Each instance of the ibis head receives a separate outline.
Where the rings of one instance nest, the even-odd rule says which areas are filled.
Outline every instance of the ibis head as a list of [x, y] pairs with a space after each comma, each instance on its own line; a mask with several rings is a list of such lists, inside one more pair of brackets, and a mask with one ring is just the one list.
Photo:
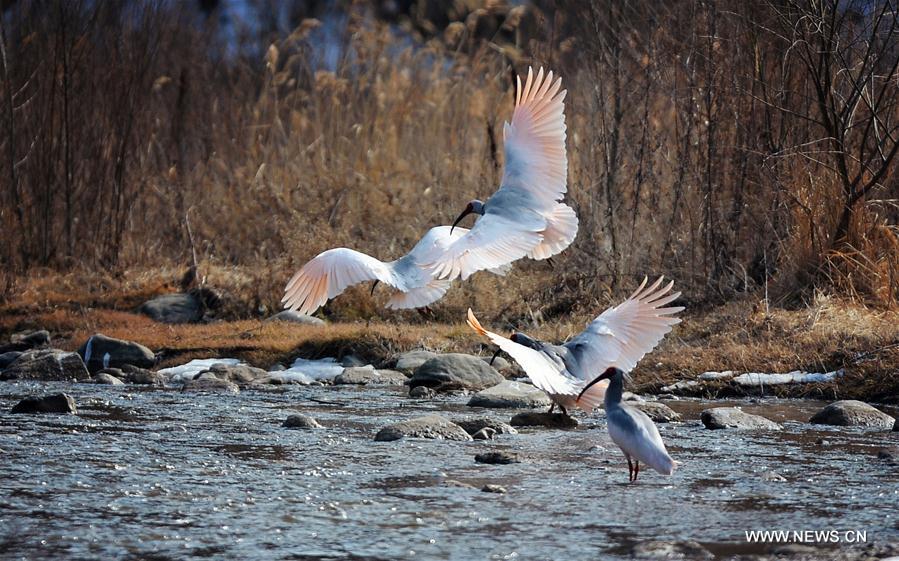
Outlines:
[[594, 379], [585, 386], [579, 395], [578, 400], [590, 388], [597, 383], [603, 380], [614, 380], [617, 376], [619, 384], [621, 383], [623, 375], [623, 371], [618, 368], [613, 366], [606, 369], [601, 375]]
[[510, 340], [516, 343], [530, 348], [536, 350], [540, 351], [540, 343], [534, 339], [523, 333], [519, 332], [515, 332], [511, 335]]
[[457, 218], [453, 224], [451, 230], [451, 234], [453, 228], [469, 214], [476, 214], [483, 215], [485, 211], [484, 207], [484, 203], [480, 200], [474, 199], [467, 204], [464, 210]]

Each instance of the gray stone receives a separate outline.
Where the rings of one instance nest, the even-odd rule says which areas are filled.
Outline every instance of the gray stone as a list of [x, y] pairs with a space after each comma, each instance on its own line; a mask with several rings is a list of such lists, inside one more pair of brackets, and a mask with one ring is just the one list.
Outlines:
[[88, 380], [90, 375], [79, 354], [53, 349], [39, 349], [25, 352], [21, 355], [2, 372], [0, 379], [8, 380], [13, 379], [26, 379], [46, 381], [75, 381]]
[[863, 402], [855, 400], [844, 400], [831, 403], [818, 412], [810, 419], [810, 423], [828, 425], [862, 427], [876, 428], [888, 430], [893, 429], [896, 419]]
[[633, 559], [654, 559], [677, 560], [709, 560], [714, 559], [714, 555], [698, 543], [694, 541], [678, 542], [656, 541], [645, 541], [635, 545], [631, 552]]
[[14, 362], [17, 358], [23, 354], [22, 351], [10, 351], [0, 354], [0, 370], [5, 368]]
[[482, 492], [487, 492], [491, 493], [504, 494], [508, 491], [503, 487], [499, 485], [495, 484], [485, 484], [481, 489]]
[[690, 380], [686, 381], [679, 381], [675, 383], [661, 388], [661, 391], [668, 393], [683, 392], [691, 390], [695, 390], [699, 386], [699, 382], [695, 380]]
[[455, 353], [438, 356], [428, 360], [416, 369], [410, 381], [410, 387], [425, 385], [439, 391], [448, 391], [462, 389], [481, 390], [501, 383], [504, 379], [498, 372], [478, 357], [470, 355]]
[[497, 431], [491, 427], [485, 427], [470, 435], [475, 440], [492, 440], [497, 433]]
[[409, 380], [403, 373], [393, 370], [377, 370], [370, 366], [365, 367], [355, 367], [345, 368], [343, 372], [334, 379], [334, 384], [382, 385], [393, 385], [398, 386], [403, 385]]
[[517, 434], [518, 432], [515, 428], [508, 424], [488, 417], [479, 417], [473, 418], [457, 419], [453, 421], [468, 433], [473, 436], [485, 429], [488, 428], [499, 434]]
[[766, 471], [761, 474], [761, 479], [765, 481], [774, 482], [787, 482], [786, 478], [776, 472], [772, 471]]
[[124, 385], [124, 382], [119, 378], [107, 372], [99, 372], [93, 376], [93, 381], [98, 384], [113, 385]]
[[736, 407], [720, 407], [703, 410], [701, 414], [701, 420], [707, 429], [724, 429], [728, 428], [754, 430], [778, 430], [782, 428], [779, 424], [760, 416], [747, 413]]
[[138, 343], [112, 338], [98, 333], [89, 338], [78, 351], [90, 372], [97, 372], [106, 367], [118, 368], [126, 364], [130, 364], [142, 368], [152, 367], [155, 363], [155, 355], [150, 349]]
[[268, 318], [266, 321], [276, 321], [287, 322], [305, 325], [316, 326], [324, 326], [326, 322], [318, 318], [291, 310], [284, 310]]
[[46, 330], [36, 330], [38, 331], [27, 332], [11, 335], [11, 343], [24, 345], [26, 349], [32, 349], [46, 346], [50, 344], [50, 333]]
[[440, 439], [462, 441], [471, 441], [472, 437], [461, 427], [438, 415], [429, 415], [392, 424], [381, 429], [375, 436], [375, 441], [394, 441], [405, 437], [412, 438]]
[[208, 370], [199, 373], [198, 378], [205, 374], [209, 374], [219, 379], [235, 383], [239, 385], [244, 385], [258, 382], [260, 380], [269, 377], [269, 373], [262, 369], [243, 364], [231, 365], [221, 363], [217, 363], [210, 366]]
[[664, 423], [680, 421], [681, 416], [665, 404], [659, 402], [639, 401], [629, 404], [633, 407], [642, 411], [649, 416], [651, 420], [657, 423]]
[[436, 392], [432, 389], [425, 386], [418, 386], [410, 390], [409, 395], [412, 398], [423, 399], [427, 399], [432, 398], [436, 396]]
[[204, 373], [197, 378], [191, 380], [184, 384], [182, 391], [187, 392], [220, 392], [236, 394], [239, 393], [239, 387], [234, 383], [230, 381], [218, 378], [213, 375], [208, 373]]
[[492, 464], [504, 464], [521, 463], [522, 459], [517, 453], [506, 451], [490, 451], [492, 452], [487, 452], [476, 454], [474, 458], [477, 463]]
[[122, 367], [123, 375], [123, 381], [134, 384], [141, 385], [147, 385], [159, 387], [165, 386], [167, 379], [166, 375], [130, 365], [125, 365]]
[[427, 361], [438, 356], [435, 352], [424, 350], [412, 350], [398, 355], [394, 368], [399, 371], [410, 375], [419, 367]]
[[202, 319], [204, 311], [201, 302], [193, 294], [185, 293], [176, 293], [159, 296], [146, 302], [140, 307], [139, 311], [157, 322], [177, 324], [182, 323], [193, 323]]
[[474, 394], [468, 402], [468, 406], [475, 407], [498, 408], [512, 408], [527, 409], [550, 406], [552, 402], [546, 393], [530, 384], [505, 380], [498, 384]]
[[572, 417], [561, 413], [553, 413], [528, 411], [519, 413], [512, 417], [510, 424], [517, 427], [524, 426], [543, 426], [548, 428], [571, 429], [578, 427], [578, 421]]
[[340, 363], [344, 368], [372, 366], [370, 364], [354, 354], [349, 354], [344, 356], [340, 359]]
[[284, 422], [282, 426], [286, 428], [299, 429], [312, 429], [323, 428], [321, 424], [316, 421], [313, 417], [302, 414], [292, 414]]
[[25, 413], [29, 414], [40, 413], [62, 413], [67, 414], [76, 412], [76, 407], [74, 399], [70, 396], [63, 393], [39, 397], [31, 397], [23, 399], [12, 409], [11, 413]]
[[[508, 360], [501, 356], [497, 356], [494, 360], [492, 356], [490, 357], [483, 357], [483, 360], [499, 372], [504, 374], [517, 372], [517, 368]], [[492, 365], [491, 363], [491, 359], [493, 359]]]

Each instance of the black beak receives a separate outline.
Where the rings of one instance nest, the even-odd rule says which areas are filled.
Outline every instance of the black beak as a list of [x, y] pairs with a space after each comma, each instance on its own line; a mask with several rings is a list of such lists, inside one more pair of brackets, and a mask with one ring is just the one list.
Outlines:
[[494, 362], [497, 357], [502, 351], [501, 347], [500, 349], [499, 347], [494, 354], [488, 364], [492, 366]]
[[576, 401], [579, 401], [583, 394], [589, 390], [592, 386], [603, 380], [611, 378], [615, 373], [617, 369], [612, 367], [606, 369], [602, 374], [587, 384], [579, 394]]
[[374, 291], [376, 287], [380, 281], [376, 279], [372, 285], [371, 288], [370, 296], [373, 296]]
[[451, 228], [451, 230], [450, 234], [452, 234], [453, 230], [457, 224], [461, 221], [469, 214], [473, 212], [471, 208], [467, 207], [457, 218], [453, 224]]

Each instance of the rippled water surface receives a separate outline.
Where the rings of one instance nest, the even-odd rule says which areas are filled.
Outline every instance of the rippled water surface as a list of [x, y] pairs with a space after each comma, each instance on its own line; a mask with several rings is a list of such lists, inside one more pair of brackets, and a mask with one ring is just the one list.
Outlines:
[[[803, 422], [823, 404], [805, 401], [745, 404], [746, 411], [761, 413], [785, 425], [784, 432], [709, 431], [698, 422], [699, 411], [710, 404], [687, 401], [667, 402], [686, 417], [683, 423], [658, 425], [671, 453], [682, 464], [671, 479], [646, 471], [630, 486], [622, 454], [609, 440], [602, 417], [585, 418], [576, 431], [529, 429], [491, 441], [459, 442], [416, 440], [376, 443], [372, 436], [384, 424], [438, 410], [451, 419], [484, 412], [508, 421], [509, 411], [471, 410], [463, 396], [421, 402], [405, 397], [403, 388], [378, 388], [286, 386], [272, 391], [245, 390], [239, 395], [200, 394], [126, 387], [11, 382], [0, 385], [0, 479], [0, 556], [5, 558], [164, 559], [206, 558], [273, 559], [551, 559], [628, 558], [632, 545], [645, 540], [695, 540], [719, 556], [765, 550], [765, 546], [746, 545], [745, 530], [866, 530], [868, 542], [899, 542], [899, 468], [876, 457], [877, 449], [899, 444], [899, 433], [855, 431], [814, 426]], [[79, 403], [78, 415], [12, 415], [7, 412], [23, 396], [65, 390]], [[524, 463], [508, 465], [475, 464], [474, 454], [492, 449], [515, 450], [528, 458]], [[312, 415], [326, 428], [317, 430], [282, 429], [283, 419], [299, 411]], [[504, 486], [507, 494], [481, 492], [487, 482]]]

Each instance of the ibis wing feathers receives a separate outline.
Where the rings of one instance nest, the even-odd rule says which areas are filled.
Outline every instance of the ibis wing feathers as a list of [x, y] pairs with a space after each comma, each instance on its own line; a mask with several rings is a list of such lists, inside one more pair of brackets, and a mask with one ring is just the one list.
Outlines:
[[404, 309], [419, 308], [427, 306], [443, 297], [453, 282], [442, 279], [433, 279], [422, 287], [412, 289], [405, 292], [397, 292], [391, 295], [386, 307], [392, 309]]
[[535, 78], [531, 67], [523, 90], [519, 77], [515, 106], [511, 123], [506, 123], [504, 129], [504, 149], [505, 161], [501, 188], [526, 190], [535, 197], [543, 209], [551, 209], [557, 201], [561, 200], [567, 189], [566, 127], [563, 101], [567, 91], [561, 89], [561, 78], [554, 79], [552, 71], [545, 75], [541, 67]]
[[685, 308], [678, 306], [665, 306], [677, 298], [681, 293], [670, 293], [673, 286], [673, 281], [661, 287], [662, 277], [647, 289], [645, 280], [639, 289], [629, 298], [620, 304], [606, 310], [590, 323], [584, 331], [566, 344], [578, 358], [578, 363], [591, 365], [590, 371], [574, 373], [585, 380], [597, 376], [610, 366], [615, 366], [627, 372], [634, 368], [643, 356], [654, 349], [665, 335], [681, 320], [673, 316]]
[[524, 369], [532, 383], [538, 388], [552, 395], [566, 395], [577, 396], [580, 390], [580, 385], [573, 379], [564, 375], [564, 365], [559, 361], [555, 361], [546, 354], [516, 343], [483, 328], [469, 308], [467, 323], [473, 330], [486, 337], [510, 355]]
[[574, 241], [578, 230], [578, 219], [574, 209], [563, 203], [558, 203], [552, 211], [546, 214], [547, 225], [543, 233], [543, 240], [527, 256], [536, 260], [546, 259], [563, 251]]
[[394, 272], [391, 266], [363, 253], [345, 248], [337, 248], [323, 252], [304, 265], [287, 284], [282, 302], [286, 308], [310, 315], [330, 299], [335, 297], [351, 286], [366, 281], [378, 280], [399, 290], [407, 289], [404, 280]]
[[464, 281], [475, 272], [486, 269], [497, 269], [524, 257], [543, 240], [540, 228], [527, 225], [501, 215], [488, 214], [478, 220], [473, 228], [461, 239], [451, 244], [443, 254], [433, 264], [435, 275], [441, 278], [454, 279], [460, 275]]

